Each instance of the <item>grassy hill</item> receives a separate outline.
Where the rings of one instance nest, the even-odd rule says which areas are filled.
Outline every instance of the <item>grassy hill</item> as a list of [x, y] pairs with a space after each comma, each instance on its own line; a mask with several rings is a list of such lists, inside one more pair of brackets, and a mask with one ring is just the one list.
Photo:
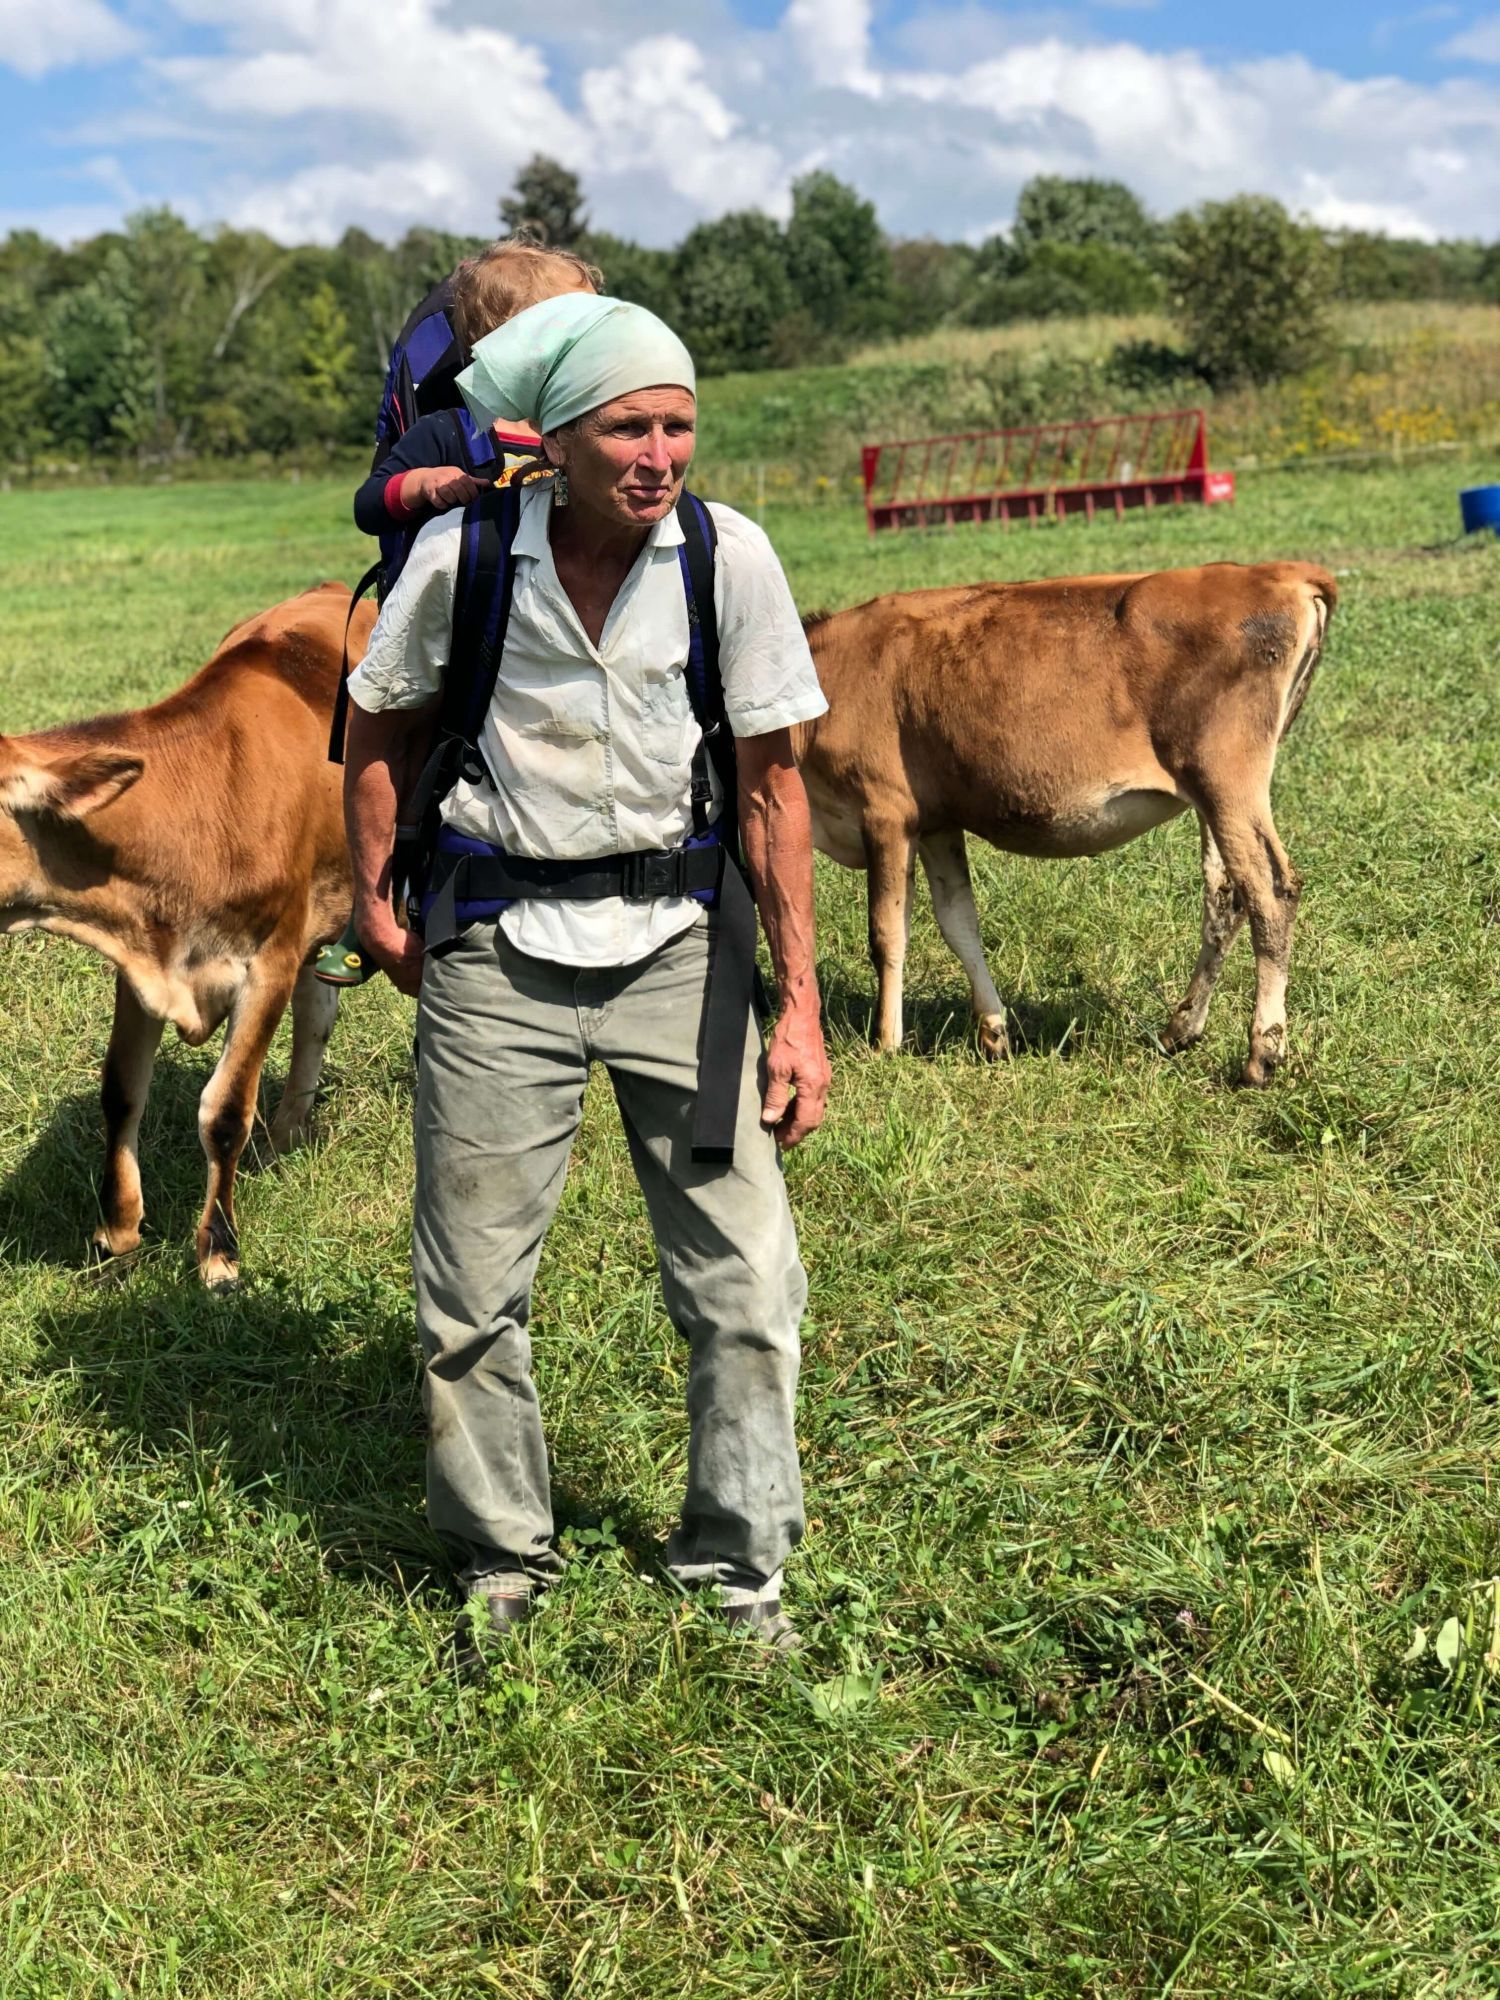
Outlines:
[[1453, 442], [1488, 443], [1500, 439], [1500, 306], [1433, 304], [1350, 307], [1339, 315], [1334, 355], [1322, 368], [1269, 387], [1214, 395], [1174, 347], [1171, 323], [1159, 318], [1059, 320], [982, 330], [950, 330], [858, 351], [847, 364], [723, 377], [702, 384], [702, 430], [698, 482], [705, 490], [744, 500], [764, 482], [769, 496], [854, 491], [862, 441], [1205, 402], [1209, 408], [1215, 461], [1229, 465], [1286, 461], [1352, 452], [1403, 452]]

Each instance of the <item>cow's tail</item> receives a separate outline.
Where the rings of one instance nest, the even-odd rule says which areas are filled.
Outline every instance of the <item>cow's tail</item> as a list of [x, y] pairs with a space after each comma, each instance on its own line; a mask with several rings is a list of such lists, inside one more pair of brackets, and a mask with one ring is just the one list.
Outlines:
[[1278, 740], [1283, 740], [1299, 713], [1311, 684], [1321, 653], [1329, 621], [1337, 603], [1337, 586], [1331, 573], [1311, 565], [1303, 565], [1298, 587], [1303, 604], [1299, 630], [1300, 650], [1297, 665], [1286, 688]]

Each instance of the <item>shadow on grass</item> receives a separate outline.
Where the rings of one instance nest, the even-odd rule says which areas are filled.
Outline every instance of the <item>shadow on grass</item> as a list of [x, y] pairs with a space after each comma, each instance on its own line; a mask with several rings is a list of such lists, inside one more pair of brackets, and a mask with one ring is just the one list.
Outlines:
[[[1008, 1028], [1013, 1054], [1020, 1056], [1060, 1054], [1065, 1057], [1115, 1028], [1120, 1020], [1118, 1005], [1107, 993], [1081, 984], [1050, 996], [1026, 995], [1006, 998]], [[978, 1050], [968, 991], [960, 987], [945, 994], [907, 992], [904, 1002], [904, 1052], [928, 1059], [958, 1047]], [[831, 1036], [875, 1044], [874, 975], [868, 988], [848, 982], [836, 971], [826, 976], [822, 984], [826, 1024]]]
[[[302, 1516], [332, 1572], [354, 1573], [403, 1597], [447, 1595], [450, 1564], [425, 1522], [425, 1423], [410, 1299], [402, 1289], [346, 1271], [322, 1298], [274, 1274], [253, 1278], [233, 1294], [210, 1295], [187, 1272], [176, 1282], [160, 1270], [126, 1264], [122, 1283], [92, 1288], [89, 1299], [45, 1316], [38, 1343], [37, 1366], [61, 1374], [84, 1414], [116, 1438], [131, 1437], [144, 1460], [176, 1460], [192, 1480], [228, 1478], [243, 1495], [263, 1491], [268, 1506]], [[659, 1565], [661, 1553], [649, 1522], [624, 1494], [588, 1492], [586, 1478], [556, 1480], [553, 1497], [557, 1532], [598, 1529], [629, 1553], [637, 1570]]]
[[[45, 1129], [0, 1188], [0, 1241], [14, 1246], [17, 1260], [80, 1268], [94, 1261], [89, 1239], [102, 1218], [99, 1200], [104, 1161], [104, 1128], [97, 1092], [76, 1092], [59, 1103]], [[175, 1061], [164, 1057], [157, 1066], [141, 1129], [139, 1149], [146, 1214], [146, 1244], [181, 1244], [183, 1257], [191, 1262], [193, 1239], [206, 1190], [206, 1165], [197, 1134], [197, 1101], [218, 1059], [215, 1049], [199, 1060]], [[252, 1176], [278, 1165], [263, 1123], [278, 1100], [285, 1078], [268, 1070], [262, 1080], [256, 1125], [238, 1168], [241, 1176]]]

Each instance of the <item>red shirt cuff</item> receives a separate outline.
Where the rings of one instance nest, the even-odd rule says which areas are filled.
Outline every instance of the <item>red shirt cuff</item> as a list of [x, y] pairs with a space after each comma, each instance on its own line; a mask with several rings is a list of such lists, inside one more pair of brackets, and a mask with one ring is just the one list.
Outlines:
[[383, 491], [383, 503], [386, 511], [393, 521], [404, 524], [415, 518], [416, 511], [403, 505], [400, 495], [405, 473], [399, 472], [388, 478]]

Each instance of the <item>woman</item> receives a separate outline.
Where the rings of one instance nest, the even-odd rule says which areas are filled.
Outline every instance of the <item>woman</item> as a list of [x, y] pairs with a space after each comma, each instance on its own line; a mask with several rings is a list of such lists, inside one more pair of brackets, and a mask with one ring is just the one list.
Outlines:
[[690, 1346], [688, 1490], [666, 1562], [684, 1588], [717, 1584], [725, 1616], [777, 1646], [795, 1639], [780, 1603], [781, 1566], [804, 1526], [792, 1414], [805, 1283], [777, 1157], [820, 1123], [829, 1082], [814, 965], [811, 832], [790, 731], [825, 708], [789, 588], [762, 532], [718, 505], [715, 597], [725, 709], [737, 744], [743, 848], [776, 974], [781, 1008], [763, 1058], [755, 1034], [745, 1037], [731, 1163], [705, 1166], [691, 1157], [700, 1018], [719, 916], [686, 893], [627, 899], [623, 856], [676, 854], [693, 834], [693, 771], [701, 740], [684, 677], [692, 638], [680, 572], [677, 507], [696, 438], [695, 375], [685, 347], [655, 315], [622, 302], [577, 294], [536, 305], [481, 341], [460, 383], [477, 421], [531, 424], [556, 475], [524, 490], [513, 548], [514, 592], [492, 700], [479, 741], [484, 770], [456, 782], [442, 809], [450, 836], [549, 877], [551, 888], [465, 925], [452, 949], [427, 960], [420, 938], [397, 928], [388, 899], [395, 799], [389, 770], [440, 688], [452, 644], [455, 580], [466, 515], [449, 514], [424, 527], [352, 681], [346, 796], [360, 934], [402, 990], [420, 994], [413, 1265], [430, 1422], [428, 1512], [480, 1610], [460, 1621], [461, 1651], [475, 1618], [490, 1632], [517, 1622], [556, 1575], [546, 1454], [531, 1377], [527, 1327], [532, 1276], [563, 1181], [591, 1059], [608, 1067], [657, 1240], [666, 1307]]

